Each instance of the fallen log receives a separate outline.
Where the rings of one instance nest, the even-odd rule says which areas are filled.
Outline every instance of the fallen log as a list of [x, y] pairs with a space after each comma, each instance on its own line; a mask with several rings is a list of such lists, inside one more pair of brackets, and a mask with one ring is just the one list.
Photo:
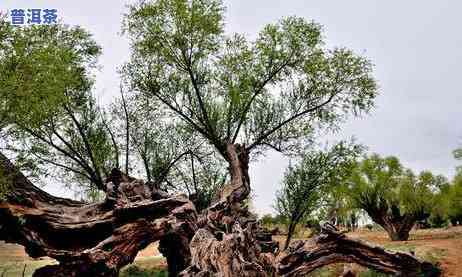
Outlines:
[[254, 233], [248, 229], [243, 229], [236, 223], [232, 235], [227, 235], [221, 240], [217, 239], [204, 229], [198, 230], [191, 243], [192, 265], [182, 273], [182, 277], [197, 276], [222, 276], [226, 277], [235, 276], [305, 276], [317, 269], [334, 263], [355, 263], [392, 276], [422, 277], [420, 276], [433, 277], [440, 276], [441, 272], [437, 267], [430, 263], [422, 261], [410, 254], [399, 252], [387, 251], [380, 247], [371, 245], [359, 240], [349, 238], [344, 234], [337, 231], [332, 225], [324, 225], [320, 234], [308, 240], [292, 242], [286, 250], [274, 255], [270, 253], [263, 253], [255, 241], [251, 238]]
[[[7, 182], [10, 188], [5, 200], [0, 203], [0, 240], [23, 245], [27, 254], [33, 258], [46, 256], [56, 259], [60, 264], [47, 266], [36, 271], [34, 276], [117, 276], [121, 267], [132, 262], [138, 252], [151, 243], [168, 237], [175, 233], [190, 239], [195, 232], [196, 212], [193, 204], [184, 196], [171, 197], [162, 192], [154, 190], [141, 181], [133, 179], [128, 182], [112, 180], [107, 184], [118, 186], [116, 198], [108, 196], [104, 202], [89, 204], [52, 196], [33, 185], [21, 172], [17, 171], [8, 159], [0, 153], [0, 162], [3, 174], [2, 182]], [[124, 193], [124, 187], [131, 187], [131, 193], [142, 188], [146, 195], [138, 194], [136, 201], [132, 202], [130, 194]], [[110, 177], [121, 176], [117, 170]]]
[[231, 179], [230, 184], [213, 205], [198, 215], [192, 202], [184, 196], [171, 196], [157, 189], [151, 184], [124, 175], [114, 169], [107, 181], [106, 199], [102, 202], [90, 204], [52, 196], [36, 187], [0, 153], [1, 182], [10, 188], [5, 199], [0, 200], [0, 240], [23, 245], [27, 253], [34, 258], [46, 256], [56, 259], [60, 264], [42, 267], [34, 273], [34, 277], [51, 276], [117, 276], [121, 267], [132, 262], [138, 252], [154, 241], [160, 241], [160, 250], [167, 258], [170, 276], [264, 276], [304, 276], [316, 269], [332, 263], [355, 263], [397, 276], [439, 276], [439, 270], [431, 264], [422, 261], [409, 254], [388, 251], [357, 240], [350, 239], [330, 226], [325, 226], [319, 235], [307, 241], [293, 242], [287, 250], [280, 252], [276, 244], [271, 243], [267, 234], [260, 233], [256, 221], [248, 218], [247, 213], [239, 204], [248, 197], [250, 191], [247, 153], [237, 144], [228, 146]]
[[289, 248], [277, 257], [277, 271], [280, 276], [305, 276], [316, 269], [330, 264], [339, 263], [355, 263], [394, 276], [402, 276], [413, 277], [422, 276], [433, 277], [440, 276], [441, 272], [437, 267], [430, 263], [418, 259], [412, 255], [408, 253], [387, 251], [381, 247], [371, 245], [362, 241], [349, 238], [343, 233], [337, 231], [333, 225], [327, 224], [321, 227], [321, 233], [312, 239], [304, 241], [296, 241], [290, 244]]

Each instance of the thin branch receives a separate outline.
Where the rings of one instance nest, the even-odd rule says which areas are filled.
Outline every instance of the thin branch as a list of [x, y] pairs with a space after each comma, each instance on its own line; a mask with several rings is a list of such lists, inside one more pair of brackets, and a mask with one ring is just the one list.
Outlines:
[[157, 179], [156, 182], [160, 184], [160, 183], [164, 181], [164, 180], [168, 174], [171, 168], [183, 157], [188, 154], [190, 154], [191, 151], [187, 150], [189, 151], [184, 152], [176, 157], [173, 161], [170, 162], [170, 163], [163, 171]]
[[[86, 171], [91, 175], [89, 176], [94, 176], [90, 166], [83, 161], [85, 160], [80, 160], [81, 158], [78, 154], [77, 157], [76, 157], [64, 149], [55, 144], [52, 140], [48, 140], [42, 136], [31, 129], [28, 128], [24, 126], [21, 126], [23, 129], [34, 137], [45, 143], [49, 145], [65, 156], [76, 162], [78, 164]], [[59, 139], [67, 144], [66, 143], [65, 139]], [[53, 133], [57, 134], [57, 133], [54, 129]], [[94, 177], [92, 177], [91, 181], [94, 181]], [[75, 152], [72, 147], [71, 151]], [[59, 134], [58, 134], [58, 138], [60, 138]]]
[[326, 101], [316, 106], [309, 109], [307, 109], [288, 118], [283, 121], [256, 139], [250, 146], [246, 148], [248, 152], [249, 151], [262, 143], [262, 141], [272, 134], [277, 131], [285, 125], [298, 118], [309, 113], [317, 110], [330, 103], [333, 99], [337, 93], [334, 93], [330, 95], [330, 96]]
[[111, 129], [107, 123], [105, 118], [102, 114], [101, 116], [103, 125], [104, 125], [108, 132], [111, 138], [112, 143], [114, 148], [114, 152], [116, 164], [116, 168], [119, 168], [120, 164], [119, 159], [120, 154], [118, 145], [115, 139], [115, 137]]
[[262, 145], [265, 145], [269, 147], [278, 152], [283, 152], [283, 150], [281, 148], [274, 145], [270, 143], [264, 142], [263, 141]]
[[184, 114], [182, 111], [175, 107], [165, 99], [159, 94], [154, 91], [157, 91], [151, 88], [149, 91], [163, 103], [176, 113], [187, 122], [197, 131], [201, 134], [212, 143], [218, 151], [224, 158], [226, 156], [225, 152], [224, 147], [220, 141], [212, 137], [203, 129], [193, 121], [193, 119]]
[[236, 140], [243, 123], [244, 123], [246, 115], [247, 115], [253, 102], [260, 93], [263, 92], [264, 87], [280, 72], [287, 66], [290, 65], [289, 60], [293, 57], [294, 53], [292, 53], [287, 61], [285, 62], [279, 67], [274, 71], [270, 73], [270, 75], [264, 80], [260, 86], [255, 92], [247, 103], [241, 116], [237, 127], [231, 142], [234, 143]]
[[186, 121], [190, 124], [191, 124], [194, 129], [203, 135], [207, 138], [209, 138], [208, 134], [198, 125], [194, 122], [192, 118], [189, 117], [180, 110], [172, 105], [170, 102], [165, 99], [159, 94], [155, 92], [156, 90], [152, 88], [150, 88], [150, 92], [156, 97], [163, 103], [169, 107], [172, 110], [179, 115]]
[[126, 124], [125, 129], [126, 133], [125, 134], [126, 138], [125, 161], [125, 174], [128, 175], [129, 171], [129, 140], [130, 136], [129, 127], [130, 127], [129, 122], [129, 116], [127, 106], [124, 95], [123, 90], [121, 85], [120, 87], [120, 91], [123, 107], [124, 112], [125, 116]]
[[196, 193], [198, 193], [197, 181], [196, 178], [194, 162], [194, 156], [191, 152], [191, 164], [192, 176], [194, 188]]
[[[188, 194], [188, 198], [190, 197], [192, 193], [187, 181], [189, 181], [186, 177], [184, 172], [177, 166], [175, 164], [175, 168], [178, 172], [181, 177], [181, 181], [183, 182], [184, 186], [186, 189]], [[177, 187], [173, 187], [176, 189], [177, 189]]]
[[39, 159], [45, 162], [67, 170], [79, 175], [80, 175], [86, 178], [91, 182], [92, 180], [92, 178], [84, 173], [74, 168], [70, 167], [42, 157], [36, 153], [32, 152], [33, 155]]
[[93, 165], [93, 170], [97, 179], [98, 184], [96, 184], [99, 188], [99, 186], [104, 187], [103, 185], [103, 181], [99, 171], [99, 167], [96, 162], [94, 155], [86, 134], [82, 126], [75, 116], [71, 109], [70, 109], [65, 105], [64, 104], [64, 108], [71, 118], [74, 123], [84, 143], [85, 147], [86, 150], [91, 162]]
[[196, 96], [198, 100], [199, 106], [202, 114], [202, 118], [204, 126], [209, 130], [210, 134], [213, 139], [218, 139], [215, 133], [215, 130], [212, 128], [204, 102], [201, 95], [200, 90], [197, 83], [197, 80], [192, 70], [191, 65], [191, 61], [187, 59], [185, 55], [184, 54], [184, 58], [187, 66], [187, 71], [191, 80]]

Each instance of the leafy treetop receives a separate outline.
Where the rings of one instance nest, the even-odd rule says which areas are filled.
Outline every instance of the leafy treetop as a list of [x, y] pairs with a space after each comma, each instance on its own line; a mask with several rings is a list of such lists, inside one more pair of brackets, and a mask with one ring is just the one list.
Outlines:
[[124, 29], [131, 40], [132, 54], [131, 61], [124, 67], [125, 76], [134, 89], [146, 96], [155, 98], [186, 123], [225, 156], [226, 143], [244, 143], [248, 151], [258, 148], [257, 152], [270, 148], [285, 152], [293, 150], [297, 143], [311, 135], [317, 126], [334, 126], [343, 116], [369, 110], [377, 93], [376, 84], [371, 74], [372, 64], [366, 59], [345, 48], [325, 49], [321, 35], [321, 25], [296, 17], [288, 17], [264, 27], [255, 40], [250, 41], [240, 34], [226, 35], [224, 31], [224, 8], [220, 0], [159, 0], [155, 1], [142, 1], [130, 6], [130, 12], [125, 16]]

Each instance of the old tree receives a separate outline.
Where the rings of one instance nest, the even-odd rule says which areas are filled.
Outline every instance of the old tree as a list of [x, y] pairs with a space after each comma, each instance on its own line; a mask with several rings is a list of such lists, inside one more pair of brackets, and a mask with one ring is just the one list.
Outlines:
[[362, 209], [367, 213], [373, 221], [383, 227], [388, 234], [390, 239], [394, 241], [404, 241], [408, 240], [410, 231], [418, 221], [422, 221], [430, 217], [433, 208], [441, 205], [441, 203], [436, 202], [438, 194], [436, 192], [447, 183], [446, 179], [442, 176], [437, 176], [427, 171], [423, 171], [417, 176], [409, 169], [404, 168], [396, 157], [387, 157], [383, 158], [375, 154], [358, 163], [346, 183], [348, 187], [346, 194], [355, 208]]
[[[217, 0], [160, 0], [140, 2], [131, 6], [124, 19], [124, 32], [131, 40], [131, 58], [121, 71], [124, 79], [121, 98], [105, 109], [97, 105], [93, 95], [93, 72], [100, 49], [85, 30], [59, 25], [15, 28], [4, 20], [0, 21], [0, 86], [2, 153], [0, 157], [1, 184], [0, 221], [0, 239], [23, 245], [31, 257], [49, 256], [60, 262], [35, 271], [35, 276], [116, 276], [122, 266], [132, 262], [138, 252], [154, 241], [159, 241], [161, 251], [167, 259], [170, 276], [302, 276], [324, 265], [340, 262], [357, 263], [387, 273], [405, 276], [432, 275], [433, 266], [404, 253], [393, 253], [350, 239], [326, 224], [320, 235], [308, 241], [297, 241], [281, 252], [261, 231], [245, 205], [250, 193], [249, 162], [270, 149], [286, 153], [297, 151], [310, 142], [316, 129], [334, 127], [346, 116], [369, 111], [376, 95], [376, 85], [371, 75], [371, 62], [347, 49], [324, 49], [320, 25], [294, 17], [289, 17], [268, 25], [251, 41], [238, 34], [229, 36], [224, 33], [222, 2]], [[51, 179], [84, 192], [83, 202], [51, 196], [33, 184], [32, 179], [46, 182]], [[139, 172], [147, 181], [130, 177]]]

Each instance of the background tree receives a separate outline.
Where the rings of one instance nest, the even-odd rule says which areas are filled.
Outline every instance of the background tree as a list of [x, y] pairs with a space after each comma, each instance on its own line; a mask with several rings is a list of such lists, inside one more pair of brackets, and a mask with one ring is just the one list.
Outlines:
[[264, 227], [267, 228], [273, 229], [277, 228], [278, 231], [280, 229], [278, 228], [282, 225], [286, 224], [286, 220], [288, 220], [283, 216], [279, 214], [275, 215], [269, 214], [264, 214], [260, 219], [261, 222]]
[[[451, 188], [448, 192], [449, 204], [449, 210], [448, 215], [452, 225], [458, 225], [462, 223], [462, 167], [458, 166], [456, 170], [456, 175], [453, 180]], [[462, 160], [462, 148], [459, 148], [454, 151], [454, 157], [458, 160]]]
[[443, 182], [435, 192], [433, 206], [431, 210], [431, 214], [428, 220], [428, 222], [424, 222], [426, 227], [438, 228], [447, 227], [450, 220], [450, 215], [452, 194], [453, 188], [452, 184], [448, 182]]
[[[361, 211], [352, 205], [350, 198], [348, 195], [348, 187], [345, 180], [339, 180], [335, 187], [333, 185], [325, 195], [324, 204], [321, 208], [320, 212], [318, 217], [323, 220], [331, 222], [335, 226], [340, 229], [346, 228], [350, 231], [354, 231], [358, 226], [358, 222], [361, 215]], [[349, 177], [349, 174], [343, 175], [345, 179]]]
[[65, 185], [77, 184], [85, 191], [87, 196], [94, 195], [95, 190], [104, 190], [104, 176], [113, 166], [113, 159], [107, 155], [111, 152], [111, 145], [106, 133], [91, 90], [93, 83], [92, 73], [100, 50], [89, 33], [78, 27], [69, 27], [57, 25], [47, 27], [15, 28], [1, 20], [0, 31], [0, 98], [2, 117], [2, 150], [15, 156], [16, 163], [33, 176], [47, 176], [58, 177]]
[[279, 215], [287, 218], [287, 237], [283, 249], [288, 247], [296, 228], [298, 224], [307, 219], [310, 214], [318, 209], [326, 198], [325, 195], [329, 193], [330, 187], [334, 186], [348, 174], [348, 169], [354, 161], [360, 150], [360, 146], [353, 146], [343, 143], [339, 143], [327, 151], [309, 151], [302, 154], [302, 159], [299, 165], [289, 167], [286, 172], [283, 180], [282, 187], [277, 193], [275, 203], [275, 208]]
[[446, 199], [448, 199], [448, 211], [447, 216], [453, 226], [458, 225], [462, 223], [462, 177], [460, 171], [454, 178], [451, 187], [447, 191], [446, 195]]
[[350, 189], [348, 193], [354, 206], [367, 212], [373, 221], [381, 226], [385, 229], [392, 240], [407, 240], [409, 236], [410, 231], [417, 221], [427, 219], [430, 215], [434, 200], [434, 192], [445, 178], [439, 176], [435, 176], [429, 172], [423, 172], [417, 176], [413, 174], [411, 170], [404, 168], [396, 157], [387, 157], [383, 158], [375, 154], [366, 158], [362, 161], [358, 163], [349, 181], [349, 185]]

